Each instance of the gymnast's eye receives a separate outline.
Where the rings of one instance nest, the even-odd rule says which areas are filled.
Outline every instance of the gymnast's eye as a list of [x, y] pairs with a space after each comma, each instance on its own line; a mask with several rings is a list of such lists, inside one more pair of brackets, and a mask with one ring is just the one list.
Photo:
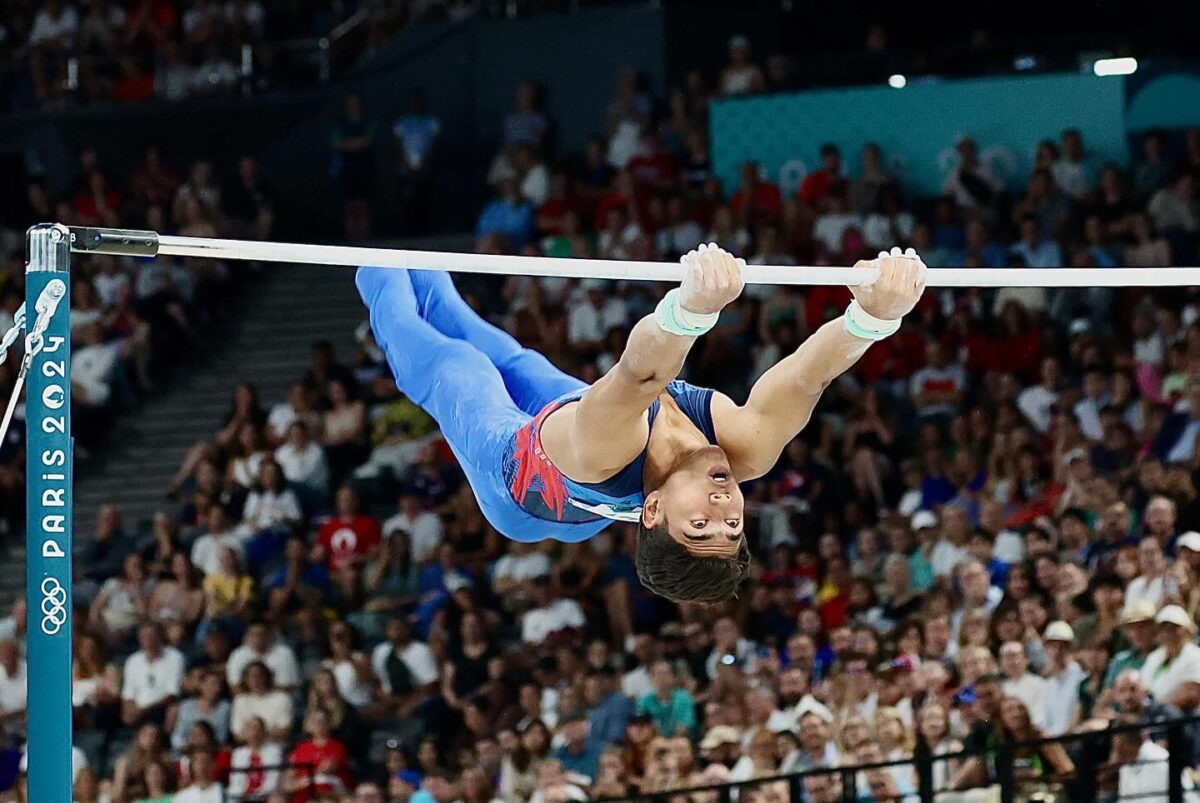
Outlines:
[[[729, 527], [736, 529], [740, 523], [740, 519], [733, 518], [731, 519], [726, 519], [725, 522]], [[740, 534], [737, 535], [740, 537]]]
[[693, 527], [698, 530], [702, 530], [708, 524], [707, 520], [694, 520], [690, 522]]

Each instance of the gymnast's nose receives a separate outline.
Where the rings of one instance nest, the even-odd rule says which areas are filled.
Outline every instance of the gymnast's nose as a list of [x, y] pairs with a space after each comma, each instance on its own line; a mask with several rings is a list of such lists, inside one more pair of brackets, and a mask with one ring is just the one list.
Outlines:
[[709, 494], [710, 501], [715, 504], [719, 504], [731, 500], [731, 495], [727, 492], [719, 492], [715, 491]]

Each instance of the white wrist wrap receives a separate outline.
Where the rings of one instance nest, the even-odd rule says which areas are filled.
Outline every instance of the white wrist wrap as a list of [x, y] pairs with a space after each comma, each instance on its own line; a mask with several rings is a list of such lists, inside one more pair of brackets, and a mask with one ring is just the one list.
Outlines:
[[847, 309], [843, 318], [845, 328], [850, 334], [863, 339], [874, 341], [883, 340], [895, 333], [901, 327], [902, 319], [887, 320], [876, 317], [864, 311], [857, 301], [853, 300]]

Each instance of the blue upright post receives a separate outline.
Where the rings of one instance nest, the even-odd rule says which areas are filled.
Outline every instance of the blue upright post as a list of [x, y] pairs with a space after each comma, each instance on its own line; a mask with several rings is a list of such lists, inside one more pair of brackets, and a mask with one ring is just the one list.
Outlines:
[[27, 354], [32, 358], [28, 366], [26, 403], [27, 449], [27, 528], [26, 589], [28, 608], [28, 800], [40, 803], [72, 803], [72, 589], [72, 450], [70, 412], [69, 268], [71, 235], [65, 225], [39, 224], [27, 232], [26, 301]]

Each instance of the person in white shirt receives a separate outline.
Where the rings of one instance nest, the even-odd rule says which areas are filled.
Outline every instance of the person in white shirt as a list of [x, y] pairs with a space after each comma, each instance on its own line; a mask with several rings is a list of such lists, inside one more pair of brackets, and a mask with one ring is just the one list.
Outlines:
[[260, 467], [257, 486], [248, 494], [243, 510], [241, 533], [246, 538], [267, 530], [281, 530], [290, 531], [303, 520], [303, 515], [299, 502], [294, 492], [285, 485], [283, 472], [279, 464], [271, 459], [266, 459]]
[[1182, 607], [1175, 605], [1168, 605], [1159, 611], [1154, 620], [1158, 628], [1158, 647], [1147, 656], [1141, 668], [1141, 675], [1157, 703], [1174, 707], [1190, 715], [1200, 708], [1200, 647], [1195, 644], [1196, 624]]
[[222, 803], [226, 800], [224, 788], [214, 780], [214, 754], [209, 750], [195, 750], [191, 756], [191, 773], [194, 779], [191, 785], [175, 793], [173, 799], [173, 803]]
[[628, 323], [628, 315], [624, 302], [614, 296], [605, 297], [603, 281], [592, 279], [584, 279], [580, 286], [580, 297], [574, 298], [570, 304], [567, 323], [568, 329], [567, 336], [570, 343], [577, 348], [584, 351], [598, 351], [608, 331], [615, 327], [623, 326]]
[[164, 644], [161, 629], [157, 623], [145, 623], [138, 628], [138, 640], [140, 648], [127, 659], [124, 665], [122, 687], [122, 719], [127, 726], [133, 727], [147, 720], [161, 722], [165, 719], [167, 707], [179, 696], [184, 668], [183, 655], [175, 648]]
[[[1140, 729], [1113, 734], [1111, 755], [1109, 765], [1118, 767], [1118, 800], [1166, 801], [1170, 783], [1169, 768], [1169, 753], [1167, 749], [1148, 738], [1145, 731]], [[1191, 773], [1185, 770], [1182, 775], [1183, 803], [1200, 803], [1200, 796], [1196, 792]], [[1123, 725], [1138, 724], [1135, 718], [1117, 722]]]
[[230, 718], [230, 731], [237, 741], [245, 741], [250, 721], [259, 717], [266, 727], [268, 738], [277, 741], [286, 741], [290, 738], [294, 714], [291, 695], [276, 687], [270, 670], [262, 661], [253, 661], [245, 667], [240, 680], [241, 692], [234, 697]]
[[385, 630], [386, 641], [376, 646], [371, 655], [371, 666], [379, 682], [381, 689], [401, 716], [412, 716], [429, 697], [435, 693], [440, 676], [437, 660], [429, 646], [412, 638], [411, 629], [407, 621], [395, 616], [388, 620]]
[[121, 345], [118, 341], [104, 342], [102, 328], [98, 324], [83, 326], [73, 333], [80, 345], [73, 351], [71, 359], [71, 379], [75, 402], [90, 407], [103, 407], [107, 405], [111, 396], [111, 384], [114, 370], [121, 352]]
[[940, 537], [933, 547], [929, 560], [932, 569], [936, 577], [951, 577], [959, 565], [969, 561], [970, 555], [967, 545], [970, 532], [970, 523], [966, 512], [961, 506], [950, 504], [943, 508], [940, 526]]
[[1043, 636], [1043, 643], [1049, 662], [1045, 677], [1046, 681], [1044, 698], [1045, 708], [1043, 731], [1047, 737], [1060, 736], [1072, 727], [1079, 701], [1079, 687], [1086, 673], [1072, 655], [1072, 646], [1075, 638], [1074, 631], [1067, 622], [1055, 621], [1046, 626]]
[[1045, 357], [1040, 365], [1040, 382], [1023, 390], [1017, 398], [1017, 407], [1039, 434], [1048, 433], [1052, 421], [1052, 409], [1058, 399], [1058, 390], [1061, 379], [1061, 366], [1055, 357]]
[[1013, 641], [1002, 644], [999, 654], [1000, 669], [1005, 677], [1002, 688], [1004, 695], [1018, 698], [1026, 707], [1035, 726], [1044, 730], [1046, 712], [1044, 707], [1046, 680], [1028, 671], [1029, 662], [1024, 644]]
[[582, 631], [586, 621], [582, 609], [573, 599], [559, 597], [552, 587], [550, 577], [543, 576], [535, 579], [532, 583], [537, 606], [521, 616], [522, 639], [524, 643], [535, 647], [541, 645], [556, 635], [568, 631]]
[[244, 743], [232, 752], [230, 781], [228, 793], [233, 800], [255, 800], [268, 796], [278, 788], [280, 779], [279, 767], [284, 763], [285, 757], [279, 743], [267, 741], [267, 728], [261, 717], [253, 716], [246, 723], [242, 730]]
[[826, 199], [828, 206], [827, 211], [816, 218], [813, 227], [813, 237], [825, 246], [829, 254], [840, 254], [843, 247], [843, 238], [846, 231], [851, 228], [862, 229], [863, 221], [861, 216], [848, 210], [846, 198], [842, 192], [836, 191], [829, 193]]
[[288, 428], [286, 441], [276, 449], [274, 455], [288, 481], [311, 489], [316, 492], [324, 493], [328, 490], [329, 476], [327, 461], [323, 447], [311, 438], [309, 425], [302, 421], [295, 421]]
[[1164, 601], [1165, 593], [1165, 584], [1168, 568], [1161, 544], [1153, 535], [1147, 535], [1139, 541], [1137, 549], [1138, 575], [1131, 580], [1125, 592], [1125, 605], [1140, 602], [1150, 603], [1157, 610]]
[[527, 597], [532, 595], [531, 583], [537, 578], [548, 576], [551, 570], [550, 560], [537, 544], [530, 543], [510, 542], [508, 553], [497, 560], [492, 573], [492, 590], [498, 595], [521, 594]]
[[267, 436], [272, 444], [281, 444], [288, 436], [291, 425], [297, 421], [305, 423], [310, 430], [319, 425], [321, 419], [312, 404], [309, 392], [303, 382], [296, 382], [288, 390], [287, 400], [273, 406], [267, 417]]
[[192, 564], [206, 576], [217, 574], [220, 570], [220, 556], [224, 549], [233, 549], [241, 559], [244, 553], [242, 535], [234, 529], [233, 520], [224, 504], [220, 501], [213, 503], [210, 510], [208, 530], [193, 542], [190, 556]]
[[255, 621], [248, 626], [242, 645], [233, 650], [226, 664], [227, 681], [231, 689], [239, 689], [243, 680], [243, 673], [246, 667], [253, 662], [262, 661], [272, 673], [275, 685], [286, 692], [290, 692], [298, 685], [299, 675], [295, 656], [291, 648], [284, 643], [274, 640], [271, 630], [265, 622]]
[[401, 492], [398, 513], [385, 521], [383, 525], [383, 536], [388, 539], [397, 532], [402, 531], [408, 534], [413, 560], [420, 565], [434, 560], [442, 539], [443, 530], [441, 518], [435, 514], [423, 508], [420, 496], [411, 489], [406, 489]]

